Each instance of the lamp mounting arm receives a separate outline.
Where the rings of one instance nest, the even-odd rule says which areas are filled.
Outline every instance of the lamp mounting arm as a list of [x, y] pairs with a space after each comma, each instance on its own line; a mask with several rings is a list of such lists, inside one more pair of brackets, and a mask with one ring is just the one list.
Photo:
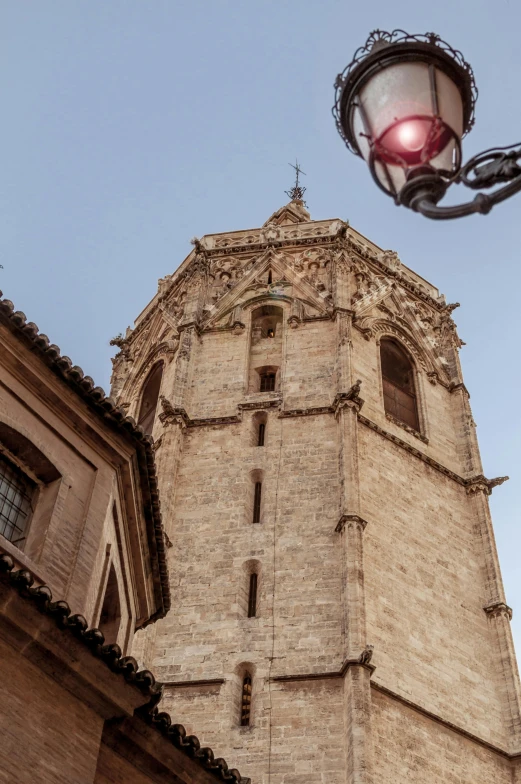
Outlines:
[[[451, 180], [447, 181], [437, 174], [429, 175], [423, 173], [418, 177], [411, 178], [400, 193], [399, 202], [431, 219], [453, 219], [476, 213], [487, 214], [494, 206], [521, 191], [521, 143], [507, 147], [490, 149], [480, 153], [469, 160]], [[500, 184], [504, 186], [489, 194], [479, 192], [473, 200], [464, 204], [444, 207], [437, 204], [452, 183], [460, 183], [473, 190], [488, 189]]]

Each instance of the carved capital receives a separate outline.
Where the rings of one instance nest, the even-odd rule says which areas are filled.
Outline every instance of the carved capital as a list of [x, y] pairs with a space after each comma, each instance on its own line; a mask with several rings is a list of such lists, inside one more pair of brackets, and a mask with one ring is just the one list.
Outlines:
[[493, 602], [483, 607], [486, 614], [492, 617], [498, 617], [502, 615], [506, 617], [510, 620], [512, 619], [513, 612], [511, 608], [503, 602]]
[[335, 529], [335, 532], [340, 533], [346, 528], [350, 528], [357, 529], [362, 533], [365, 529], [367, 525], [367, 521], [362, 518], [358, 515], [354, 514], [345, 514], [341, 516], [339, 521]]
[[164, 426], [172, 424], [178, 424], [184, 427], [188, 426], [189, 418], [184, 408], [171, 406], [172, 405], [164, 395], [160, 395], [160, 400], [162, 411], [159, 415], [159, 419]]
[[360, 411], [365, 401], [359, 397], [359, 394], [361, 386], [361, 380], [357, 380], [357, 382], [351, 386], [347, 392], [338, 392], [333, 403], [333, 409], [336, 417], [342, 408], [347, 407], [355, 409], [357, 412]]

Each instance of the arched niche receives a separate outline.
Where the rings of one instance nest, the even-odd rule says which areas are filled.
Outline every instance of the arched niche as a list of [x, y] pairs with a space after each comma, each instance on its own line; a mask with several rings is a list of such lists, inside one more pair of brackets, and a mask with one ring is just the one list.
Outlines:
[[114, 565], [111, 563], [102, 607], [98, 627], [105, 637], [105, 644], [116, 643], [121, 622], [121, 606], [118, 583]]
[[[275, 391], [279, 389], [279, 380], [282, 358], [283, 310], [280, 306], [269, 304], [264, 304], [252, 310], [251, 319], [250, 355], [248, 387], [248, 392]], [[266, 367], [273, 376], [274, 383], [266, 384], [265, 376], [267, 372]]]

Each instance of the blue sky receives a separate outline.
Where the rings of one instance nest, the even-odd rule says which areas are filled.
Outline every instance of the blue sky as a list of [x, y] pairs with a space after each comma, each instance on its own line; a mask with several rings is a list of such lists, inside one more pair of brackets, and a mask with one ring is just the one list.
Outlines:
[[476, 126], [463, 146], [466, 158], [486, 147], [517, 143], [521, 136], [521, 107], [519, 97], [521, 5], [512, 0], [439, 0], [435, 3], [374, 0], [370, 3], [298, 0], [148, 0], [45, 0], [4, 0], [0, 13], [1, 170], [0, 289], [70, 357], [108, 391], [110, 371], [110, 338], [127, 327], [156, 291], [157, 279], [174, 270], [188, 253], [192, 235], [257, 226], [287, 200], [283, 191], [292, 185], [289, 164], [297, 156], [306, 172], [307, 201], [313, 218], [341, 217], [384, 248], [397, 249], [403, 262], [437, 285], [450, 302], [462, 302], [454, 316], [466, 345], [460, 355], [478, 429], [486, 475], [510, 475], [511, 481], [494, 491], [492, 507], [508, 602], [514, 607], [513, 630], [521, 651], [520, 496], [521, 451], [519, 273], [520, 195], [484, 216], [434, 223], [397, 207], [374, 186], [363, 163], [344, 149], [332, 122], [333, 81], [371, 30], [401, 28], [414, 32], [435, 31], [462, 51], [474, 68], [479, 89]]

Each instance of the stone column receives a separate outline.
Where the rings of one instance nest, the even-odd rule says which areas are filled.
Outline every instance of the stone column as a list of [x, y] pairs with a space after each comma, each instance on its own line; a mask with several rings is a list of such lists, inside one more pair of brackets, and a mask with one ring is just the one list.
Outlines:
[[346, 784], [372, 784], [371, 696], [370, 681], [372, 668], [366, 667], [371, 655], [371, 649], [367, 646], [365, 608], [363, 556], [363, 538], [366, 522], [360, 515], [359, 473], [358, 458], [358, 414], [363, 402], [358, 396], [359, 382], [344, 393], [338, 393], [336, 401], [336, 415], [339, 425], [340, 447], [340, 517], [336, 530], [341, 535], [344, 560], [343, 614], [346, 645], [346, 652], [344, 688], [344, 717], [346, 737]]
[[505, 722], [510, 734], [509, 752], [514, 753], [521, 753], [521, 695], [519, 675], [515, 654], [510, 624], [512, 612], [506, 603], [495, 542], [488, 500], [492, 487], [505, 479], [487, 480], [480, 475], [467, 487], [481, 541], [485, 573], [486, 601], [484, 608], [497, 639], [498, 661], [498, 673], [505, 711]]

